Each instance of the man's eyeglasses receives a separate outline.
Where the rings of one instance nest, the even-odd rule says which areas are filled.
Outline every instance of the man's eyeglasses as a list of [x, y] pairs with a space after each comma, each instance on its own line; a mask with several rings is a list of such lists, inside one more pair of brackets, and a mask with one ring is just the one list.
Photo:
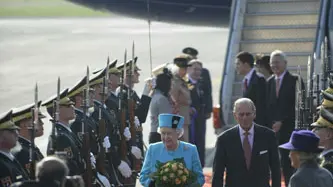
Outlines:
[[245, 113], [237, 113], [237, 116], [242, 117], [246, 116], [247, 117], [251, 116], [252, 114], [253, 116], [253, 112], [249, 112]]

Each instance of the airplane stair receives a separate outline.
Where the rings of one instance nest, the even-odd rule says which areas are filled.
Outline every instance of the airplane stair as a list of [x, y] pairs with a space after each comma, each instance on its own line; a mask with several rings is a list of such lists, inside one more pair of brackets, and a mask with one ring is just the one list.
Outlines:
[[[320, 0], [238, 0], [239, 10], [234, 14], [234, 18], [238, 23], [233, 26], [234, 32], [239, 33], [238, 36], [234, 36], [234, 45], [229, 53], [232, 53], [226, 63], [232, 64], [235, 60], [236, 54], [241, 51], [246, 51], [253, 54], [262, 53], [268, 55], [273, 51], [277, 49], [284, 51], [287, 55], [288, 67], [289, 71], [296, 73], [298, 64], [301, 68], [302, 76], [305, 82], [307, 78], [307, 67], [309, 55], [312, 55], [316, 38], [316, 33], [318, 20], [320, 9]], [[236, 74], [230, 76], [225, 73], [224, 78], [227, 76], [233, 80], [229, 80], [229, 84], [222, 89], [228, 88], [232, 91], [222, 91], [228, 95], [221, 97], [224, 99], [222, 104], [224, 113], [224, 119], [227, 124], [235, 124], [232, 115], [232, 107], [235, 100], [241, 97], [242, 93], [242, 77], [235, 72], [235, 66], [227, 68], [227, 72], [233, 72]]]

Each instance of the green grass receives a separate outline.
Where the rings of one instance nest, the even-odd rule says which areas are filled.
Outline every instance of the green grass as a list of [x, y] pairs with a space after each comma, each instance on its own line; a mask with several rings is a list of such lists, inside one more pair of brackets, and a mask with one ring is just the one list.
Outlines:
[[93, 17], [110, 16], [110, 13], [101, 11], [94, 10], [86, 7], [61, 0], [0, 0], [0, 17], [59, 17]]

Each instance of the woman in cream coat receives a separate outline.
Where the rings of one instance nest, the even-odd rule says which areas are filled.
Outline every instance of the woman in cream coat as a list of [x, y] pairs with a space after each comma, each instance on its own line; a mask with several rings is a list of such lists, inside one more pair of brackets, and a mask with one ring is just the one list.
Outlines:
[[171, 96], [179, 112], [179, 115], [184, 117], [184, 133], [181, 139], [182, 140], [186, 142], [190, 141], [189, 140], [189, 133], [190, 115], [191, 97], [190, 92], [188, 88], [187, 83], [184, 79], [186, 77], [187, 69], [190, 65], [188, 63], [188, 57], [186, 56], [179, 56], [174, 59], [174, 63], [175, 64], [171, 65], [170, 69], [173, 75], [172, 86], [170, 93]]

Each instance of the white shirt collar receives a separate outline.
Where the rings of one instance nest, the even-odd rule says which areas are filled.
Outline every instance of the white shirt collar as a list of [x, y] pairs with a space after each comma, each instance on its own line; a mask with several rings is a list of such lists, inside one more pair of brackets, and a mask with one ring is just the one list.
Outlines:
[[333, 152], [333, 149], [327, 149], [329, 150], [324, 150], [321, 154], [321, 156], [325, 156], [327, 154], [331, 152]]
[[25, 140], [30, 143], [30, 140], [27, 139], [22, 136], [18, 136], [21, 138]]
[[285, 75], [287, 70], [286, 70], [279, 76], [275, 75], [275, 79], [280, 79], [280, 83], [281, 83], [284, 77], [284, 75]]
[[198, 83], [197, 82], [197, 80], [192, 79], [190, 75], [188, 75], [188, 79], [194, 84]]
[[[251, 148], [253, 148], [254, 134], [254, 124], [253, 122], [252, 126], [248, 132], [249, 132], [249, 133], [248, 137]], [[241, 128], [242, 127], [238, 124], [239, 129], [239, 133], [242, 145], [243, 145], [244, 136], [245, 130]]]
[[253, 74], [255, 69], [253, 67], [245, 76], [243, 80], [244, 83], [247, 78], [247, 83], [249, 86], [249, 83]]
[[72, 132], [72, 131], [68, 126], [63, 124], [64, 123], [59, 122], [57, 123], [66, 129], [70, 132]]
[[5, 152], [0, 150], [0, 153], [4, 155], [10, 159], [12, 161], [13, 161], [15, 157], [10, 153]]

